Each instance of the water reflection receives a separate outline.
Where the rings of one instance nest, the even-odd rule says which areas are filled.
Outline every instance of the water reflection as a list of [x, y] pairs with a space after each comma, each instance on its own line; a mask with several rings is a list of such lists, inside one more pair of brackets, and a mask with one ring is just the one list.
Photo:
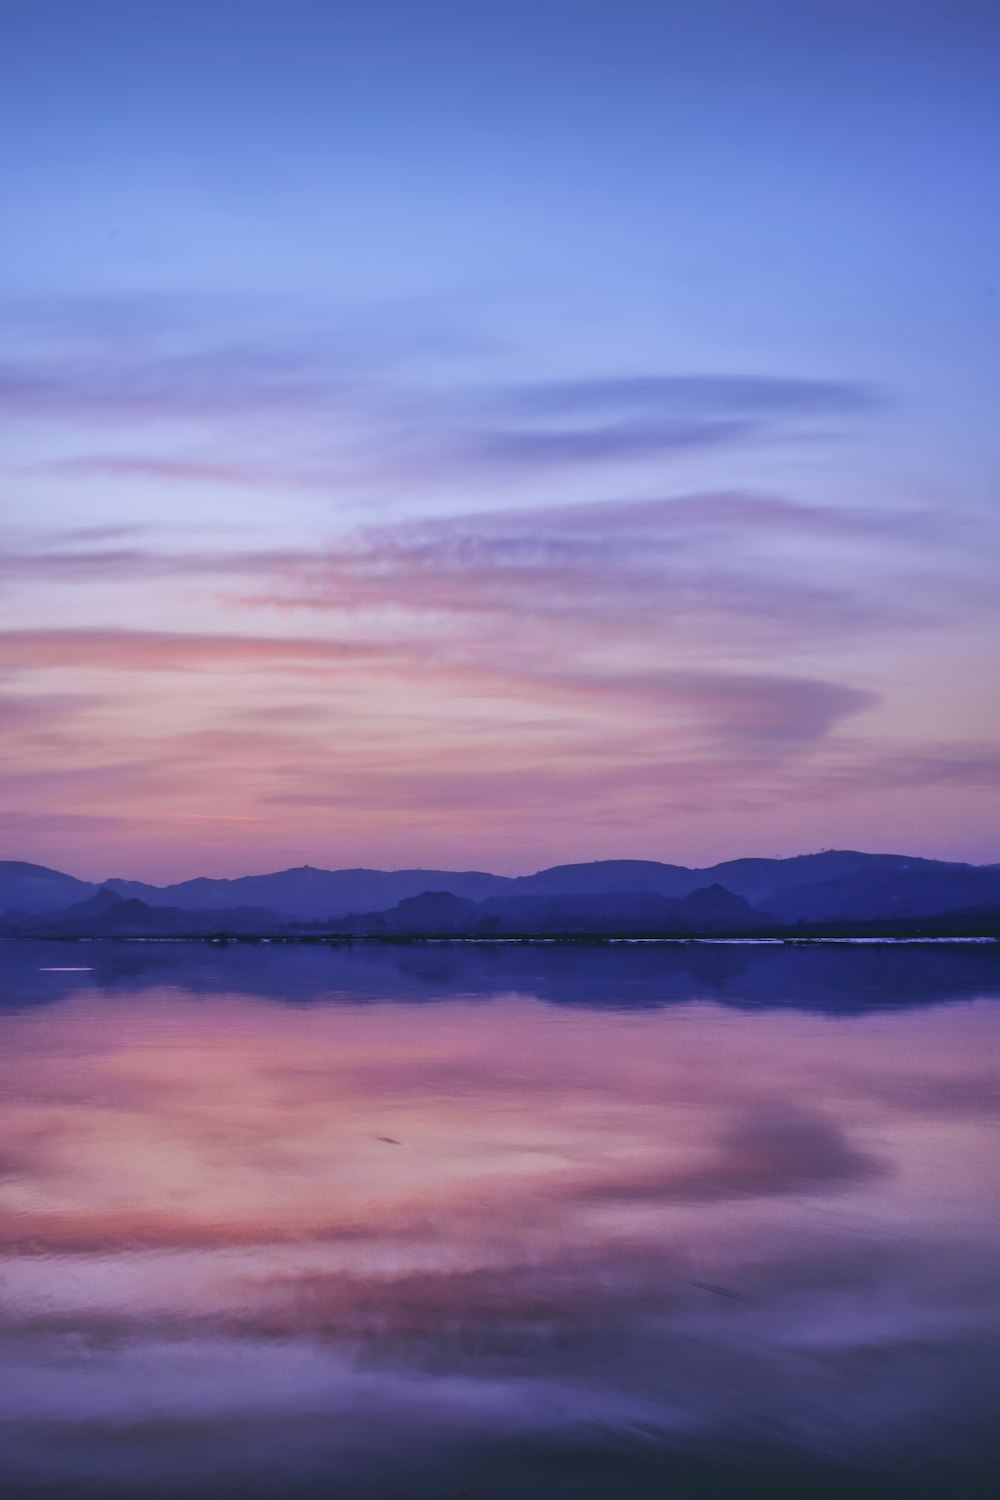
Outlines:
[[168, 985], [196, 994], [238, 993], [287, 1003], [439, 1000], [448, 994], [493, 998], [516, 992], [557, 1004], [611, 1008], [647, 1008], [699, 998], [730, 1006], [809, 1008], [842, 1014], [949, 1001], [994, 992], [1000, 982], [1000, 946], [994, 943], [851, 945], [592, 943], [451, 942], [308, 944], [149, 942], [0, 942], [4, 987], [0, 1006], [39, 1005], [85, 989], [143, 991]]
[[0, 1032], [0, 1242], [7, 1400], [0, 1430], [0, 1458], [19, 1494], [85, 1495], [590, 1496], [984, 1494], [990, 1467], [1000, 1306], [996, 1261], [999, 962], [981, 949], [844, 950], [491, 947], [284, 949], [9, 944]]

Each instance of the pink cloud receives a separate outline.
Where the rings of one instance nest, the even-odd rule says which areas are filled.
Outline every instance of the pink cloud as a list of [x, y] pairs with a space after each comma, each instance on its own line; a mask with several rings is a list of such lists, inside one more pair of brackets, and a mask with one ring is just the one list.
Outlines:
[[340, 642], [313, 637], [291, 638], [108, 628], [71, 627], [54, 629], [0, 630], [0, 658], [8, 667], [29, 668], [68, 667], [114, 669], [136, 671], [184, 671], [217, 668], [278, 668], [288, 664], [323, 666], [358, 663], [379, 655], [384, 649], [363, 643]]

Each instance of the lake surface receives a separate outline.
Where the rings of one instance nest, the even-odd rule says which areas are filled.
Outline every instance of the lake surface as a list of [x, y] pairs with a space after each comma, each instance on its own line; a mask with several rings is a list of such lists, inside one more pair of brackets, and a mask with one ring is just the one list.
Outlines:
[[0, 1338], [6, 1393], [0, 1413], [0, 1467], [12, 1495], [241, 1497], [450, 1500], [646, 1497], [985, 1496], [996, 1473], [1000, 1297], [1000, 947], [611, 944], [213, 945], [92, 943], [0, 946]]

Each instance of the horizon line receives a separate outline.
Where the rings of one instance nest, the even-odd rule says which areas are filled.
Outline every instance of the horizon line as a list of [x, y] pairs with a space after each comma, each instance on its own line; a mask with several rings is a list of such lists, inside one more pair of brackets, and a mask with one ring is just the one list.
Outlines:
[[527, 869], [517, 874], [502, 874], [486, 868], [411, 864], [387, 868], [373, 865], [315, 865], [308, 862], [231, 875], [211, 875], [197, 874], [160, 881], [135, 876], [109, 875], [99, 878], [73, 874], [70, 870], [32, 860], [0, 858], [0, 865], [20, 864], [61, 874], [88, 884], [103, 887], [114, 881], [125, 881], [163, 889], [197, 880], [222, 882], [267, 877], [299, 871], [311, 870], [322, 874], [357, 873], [391, 874], [420, 873], [483, 875], [498, 879], [514, 880], [556, 869], [589, 865], [628, 864], [654, 865], [693, 871], [712, 871], [721, 866], [752, 860], [779, 862], [815, 857], [825, 854], [856, 854], [874, 858], [902, 858], [981, 869], [991, 868], [1000, 861], [988, 860], [979, 862], [896, 850], [868, 850], [851, 847], [828, 846], [823, 848], [782, 855], [745, 854], [728, 857], [706, 865], [686, 864], [666, 859], [639, 858], [626, 855], [608, 858], [566, 860]]

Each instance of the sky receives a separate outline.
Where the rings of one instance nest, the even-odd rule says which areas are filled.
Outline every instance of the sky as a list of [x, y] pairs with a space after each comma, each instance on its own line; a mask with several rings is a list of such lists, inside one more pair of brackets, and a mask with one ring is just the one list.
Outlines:
[[995, 3], [875, 0], [280, 0], [0, 0], [0, 161], [6, 210], [0, 261], [0, 684], [3, 852], [91, 878], [233, 875], [293, 865], [480, 868], [515, 874], [570, 860], [636, 856], [689, 864], [848, 846], [985, 862], [1000, 860], [996, 396], [1000, 386], [1000, 12]]

